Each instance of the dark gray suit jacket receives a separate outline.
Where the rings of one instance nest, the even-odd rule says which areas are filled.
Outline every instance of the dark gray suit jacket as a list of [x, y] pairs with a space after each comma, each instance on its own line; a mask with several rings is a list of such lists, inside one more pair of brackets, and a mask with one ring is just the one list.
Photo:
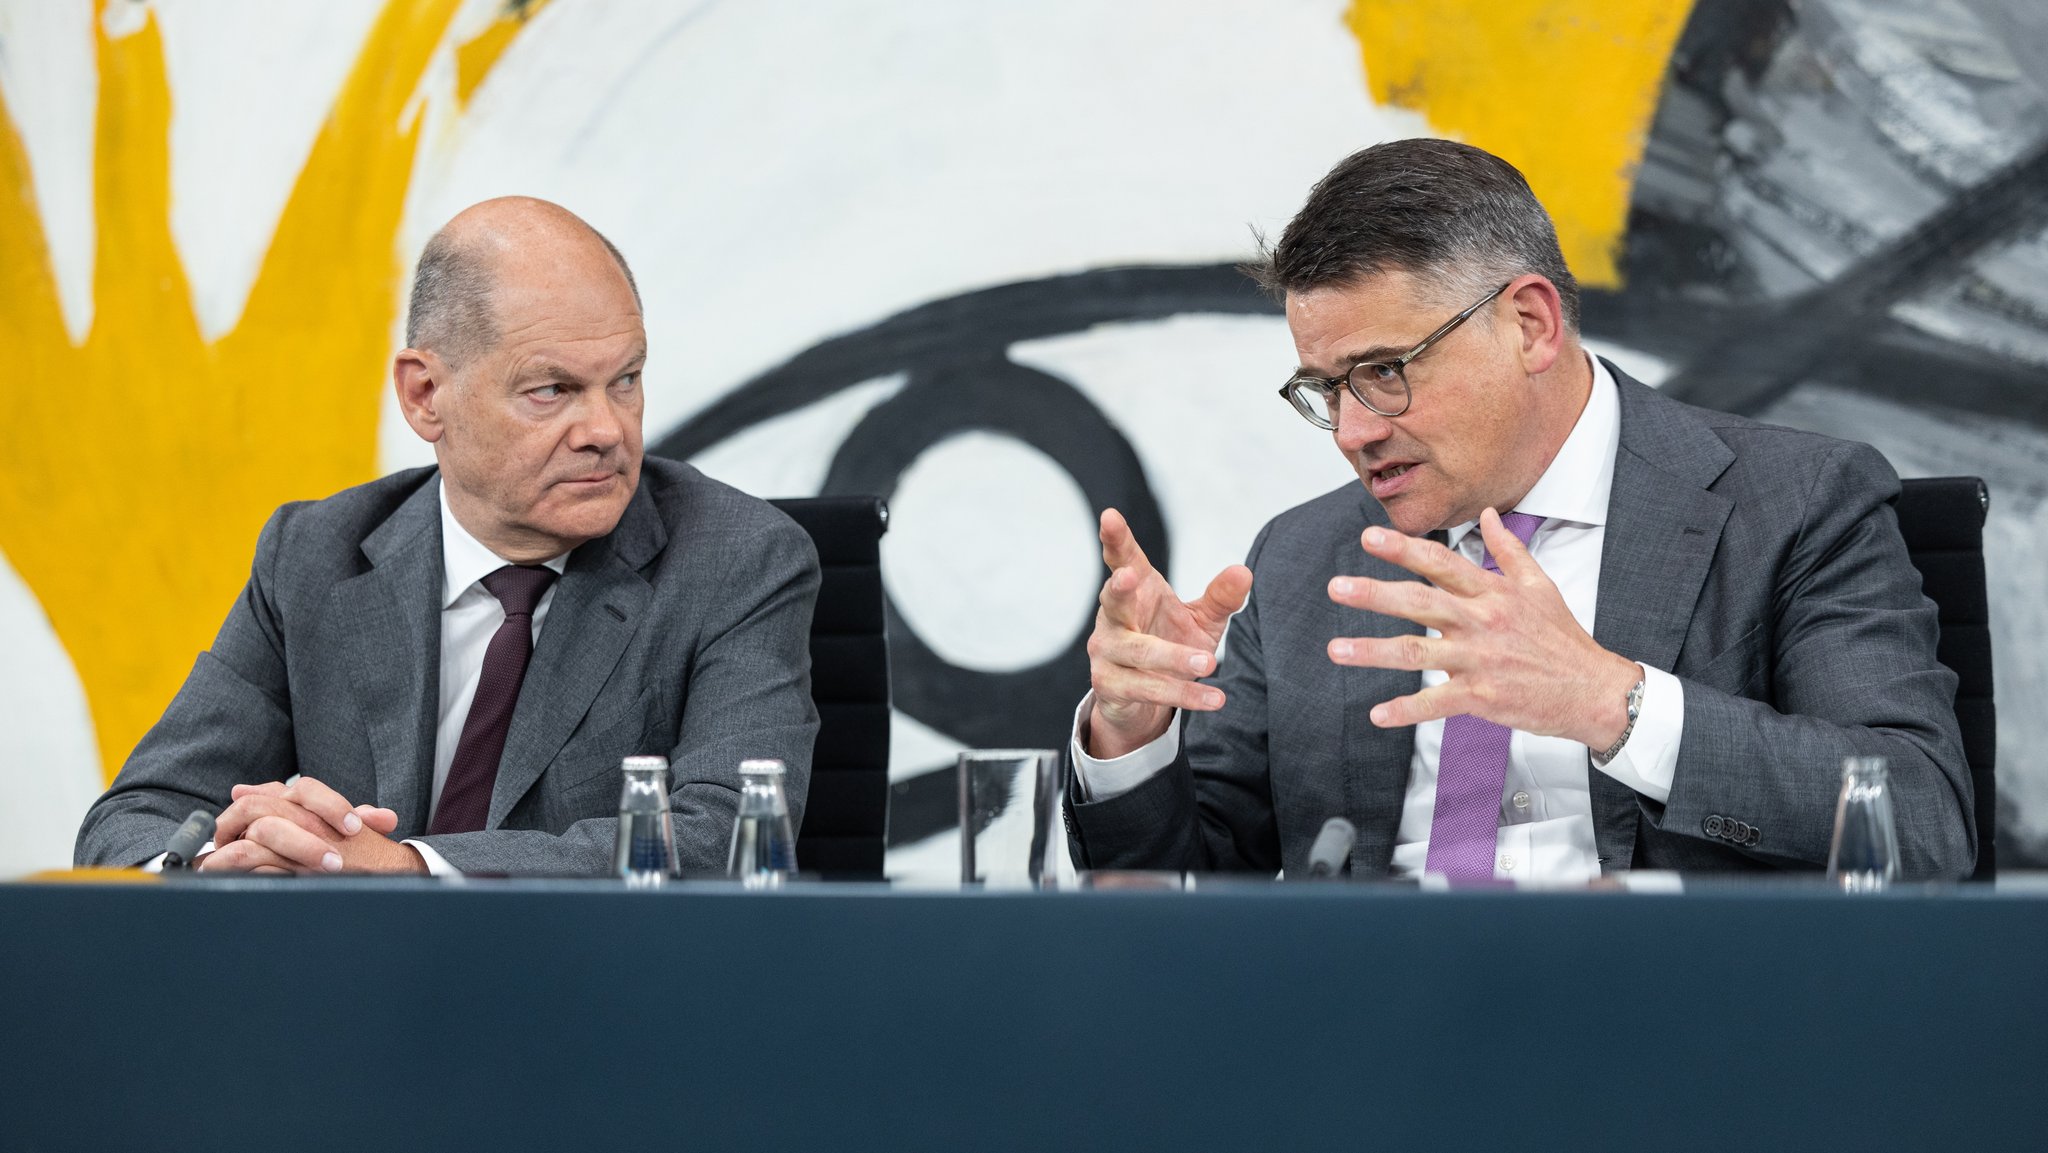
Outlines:
[[[1684, 684], [1684, 732], [1669, 801], [1656, 805], [1588, 765], [1597, 848], [1603, 868], [1731, 869], [1822, 866], [1827, 858], [1842, 756], [1873, 753], [1888, 758], [1905, 876], [1962, 877], [1974, 864], [1972, 791], [1953, 708], [1956, 677], [1936, 661], [1937, 617], [1905, 550], [1891, 506], [1897, 475], [1873, 448], [1691, 407], [1658, 394], [1618, 372], [1620, 433], [1598, 591], [1594, 636], [1608, 650], [1676, 674]], [[1359, 828], [1351, 867], [1364, 876], [1388, 871], [1411, 766], [1414, 729], [1375, 729], [1367, 715], [1372, 705], [1418, 690], [1420, 673], [1338, 667], [1325, 654], [1334, 636], [1390, 636], [1422, 631], [1408, 622], [1334, 605], [1325, 587], [1340, 572], [1393, 580], [1416, 577], [1364, 555], [1359, 534], [1387, 517], [1360, 484], [1352, 484], [1280, 515], [1259, 534], [1247, 559], [1256, 576], [1248, 606], [1233, 619], [1215, 684], [1228, 695], [1224, 709], [1187, 718], [1177, 761], [1127, 794], [1087, 804], [1070, 795], [1068, 829], [1080, 867], [1305, 872], [1308, 848], [1326, 818], [1343, 814]]]
[[598, 874], [610, 868], [624, 755], [669, 755], [677, 852], [686, 870], [723, 869], [744, 757], [776, 757], [786, 762], [793, 819], [800, 821], [818, 718], [809, 691], [808, 631], [819, 581], [818, 559], [808, 535], [779, 511], [681, 464], [651, 458], [615, 531], [575, 549], [558, 584], [522, 686], [482, 832], [425, 837], [435, 748], [443, 559], [437, 469], [402, 472], [321, 500], [280, 507], [259, 537], [251, 578], [210, 649], [83, 822], [74, 857], [79, 864], [133, 865], [153, 858], [192, 808], [223, 809], [233, 783], [280, 780], [299, 772], [325, 782], [353, 801], [395, 809], [401, 838], [420, 837], [463, 872]]

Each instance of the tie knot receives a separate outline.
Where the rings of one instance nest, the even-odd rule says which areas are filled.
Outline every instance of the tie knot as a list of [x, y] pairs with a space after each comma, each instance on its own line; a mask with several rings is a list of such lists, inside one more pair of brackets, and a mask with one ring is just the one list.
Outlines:
[[1536, 530], [1544, 521], [1544, 517], [1518, 512], [1509, 512], [1501, 516], [1502, 524], [1526, 547]]
[[542, 566], [507, 565], [483, 577], [481, 582], [500, 602], [507, 616], [524, 615], [530, 616], [540, 600], [557, 575], [553, 570]]

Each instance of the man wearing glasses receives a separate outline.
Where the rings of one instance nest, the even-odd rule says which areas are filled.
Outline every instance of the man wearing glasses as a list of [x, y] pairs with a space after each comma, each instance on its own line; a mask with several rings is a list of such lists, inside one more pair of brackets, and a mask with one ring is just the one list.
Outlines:
[[1973, 866], [1972, 793], [1952, 705], [1956, 678], [1935, 660], [1937, 625], [1887, 503], [1899, 489], [1893, 469], [1872, 449], [1669, 401], [1585, 352], [1578, 339], [1578, 293], [1547, 214], [1513, 166], [1471, 146], [1412, 139], [1373, 146], [1346, 159], [1315, 188], [1257, 274], [1284, 304], [1300, 363], [1280, 393], [1310, 424], [1329, 432], [1361, 480], [1280, 515], [1197, 599], [1183, 603], [1150, 565], [1115, 509], [1101, 517], [1107, 580], [1090, 646], [1092, 690], [1077, 712], [1069, 828], [1080, 867], [1301, 872], [1324, 820], [1343, 815], [1359, 830], [1350, 865], [1357, 874], [1440, 874], [1454, 881], [1587, 879], [1615, 869], [1817, 867], [1826, 861], [1842, 757], [1861, 753], [1889, 760], [1904, 876], [1961, 877]]

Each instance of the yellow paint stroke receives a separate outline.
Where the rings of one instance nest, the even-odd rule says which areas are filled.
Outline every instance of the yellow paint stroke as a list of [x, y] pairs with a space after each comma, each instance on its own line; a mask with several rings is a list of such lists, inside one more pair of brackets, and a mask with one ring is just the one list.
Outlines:
[[549, 4], [550, 0], [506, 0], [501, 13], [480, 33], [458, 46], [455, 53], [457, 68], [456, 94], [459, 107], [466, 107], [474, 93], [530, 19]]
[[322, 496], [376, 476], [376, 434], [403, 269], [396, 241], [416, 153], [418, 126], [400, 121], [458, 6], [457, 0], [392, 0], [379, 16], [296, 182], [237, 327], [211, 344], [202, 338], [169, 224], [169, 90], [155, 17], [116, 40], [95, 20], [100, 84], [96, 131], [94, 321], [82, 345], [72, 345], [65, 328], [25, 151], [11, 115], [0, 102], [0, 344], [10, 361], [9, 413], [0, 424], [0, 548], [39, 599], [86, 688], [107, 780], [171, 698], [246, 579], [255, 534], [274, 507], [287, 500]]
[[1580, 281], [1611, 289], [1621, 286], [1619, 262], [1632, 190], [1670, 56], [1690, 12], [1689, 0], [1354, 0], [1346, 18], [1361, 47], [1373, 98], [1422, 112], [1436, 131], [1498, 154], [1520, 168], [1555, 220], [1564, 256]]

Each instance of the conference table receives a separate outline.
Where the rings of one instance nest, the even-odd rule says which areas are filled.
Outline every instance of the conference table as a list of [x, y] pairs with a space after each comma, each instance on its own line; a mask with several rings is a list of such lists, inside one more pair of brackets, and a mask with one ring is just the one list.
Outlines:
[[723, 882], [684, 882], [644, 891], [605, 881], [172, 878], [148, 883], [26, 882], [0, 886], [0, 1149], [1421, 1149], [2040, 1148], [2048, 1145], [2048, 880], [2017, 875], [1994, 886], [1898, 886], [1882, 894], [1843, 894], [1818, 881], [1747, 882], [1665, 878], [1579, 891], [1425, 891], [1411, 885], [1102, 879], [1082, 892], [951, 891], [814, 883], [753, 892]]

